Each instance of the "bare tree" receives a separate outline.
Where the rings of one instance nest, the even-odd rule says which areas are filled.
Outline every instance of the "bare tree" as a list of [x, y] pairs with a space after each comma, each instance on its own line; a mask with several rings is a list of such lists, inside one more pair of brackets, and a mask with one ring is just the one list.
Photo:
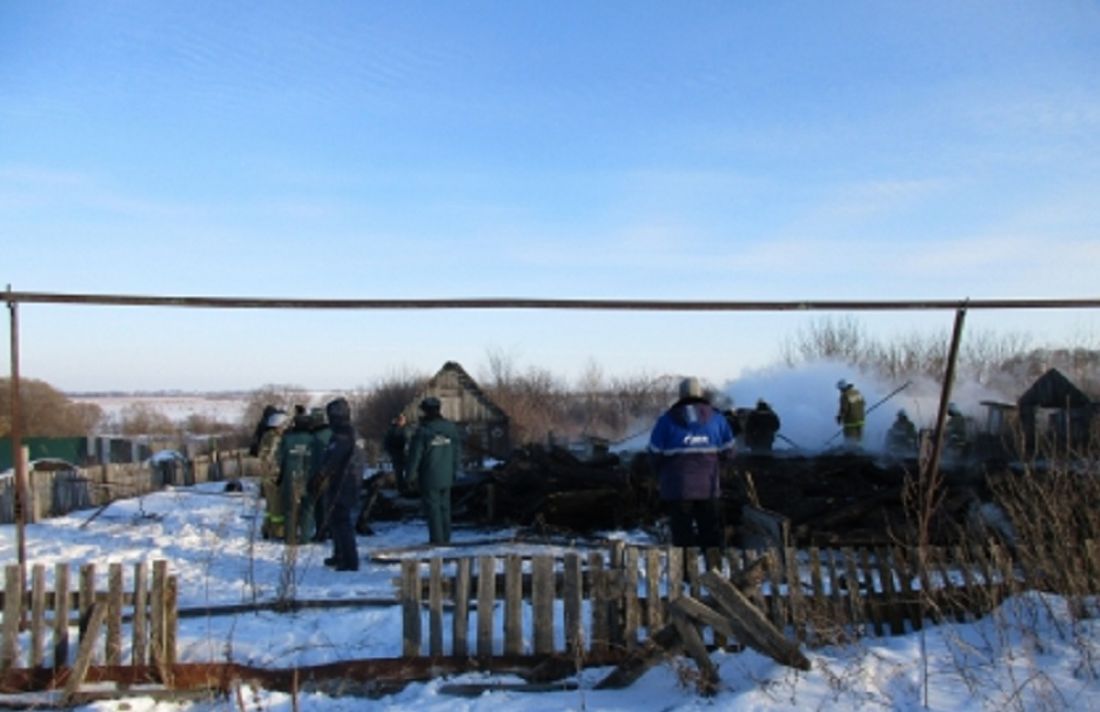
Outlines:
[[[22, 430], [25, 437], [75, 437], [84, 436], [93, 431], [102, 420], [104, 415], [100, 407], [93, 404], [75, 402], [46, 382], [33, 379], [20, 379]], [[0, 401], [4, 406], [0, 415], [0, 437], [8, 437], [11, 431], [10, 410], [6, 406], [11, 403], [11, 379], [0, 379]]]

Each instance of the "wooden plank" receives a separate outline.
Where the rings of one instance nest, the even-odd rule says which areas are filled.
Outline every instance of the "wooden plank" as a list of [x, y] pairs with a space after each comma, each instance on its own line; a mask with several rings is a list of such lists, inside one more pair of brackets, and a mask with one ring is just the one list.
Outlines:
[[[725, 567], [724, 556], [724, 550], [719, 548], [707, 548], [704, 552], [704, 559], [706, 570], [714, 571], [730, 580], [730, 576]], [[717, 629], [711, 628], [712, 639], [714, 646], [720, 649], [726, 649], [728, 642], [727, 636]]]
[[121, 665], [121, 653], [122, 645], [121, 641], [123, 594], [123, 585], [122, 564], [117, 562], [109, 564], [108, 573], [108, 591], [106, 621], [106, 648], [105, 653], [107, 665]]
[[909, 623], [911, 630], [917, 631], [923, 627], [922, 616], [918, 598], [912, 586], [913, 562], [909, 560], [905, 548], [895, 547], [892, 552], [892, 559], [898, 576], [900, 604], [902, 604], [905, 618]]
[[622, 596], [623, 610], [623, 640], [627, 650], [632, 649], [638, 645], [638, 632], [641, 625], [641, 607], [638, 595], [639, 553], [636, 547], [629, 547], [624, 551], [623, 570], [623, 592]]
[[469, 651], [469, 606], [471, 575], [470, 577], [471, 559], [463, 556], [454, 562], [456, 566], [453, 593], [454, 613], [453, 611], [452, 654], [459, 657], [465, 657]]
[[70, 569], [68, 563], [57, 563], [55, 567], [55, 590], [53, 624], [54, 622], [54, 642], [53, 669], [56, 671], [68, 666], [69, 646], [69, 613], [70, 609], [69, 578]]
[[711, 660], [698, 630], [693, 623], [674, 606], [671, 609], [671, 619], [683, 643], [685, 650], [698, 666], [700, 675], [697, 685], [699, 692], [704, 695], [713, 695], [717, 690], [719, 679], [717, 671]]
[[138, 562], [134, 566], [133, 614], [132, 619], [132, 647], [131, 664], [136, 666], [147, 664], [148, 622], [148, 604], [147, 591], [148, 571], [146, 562]]
[[421, 589], [419, 577], [419, 562], [414, 559], [406, 559], [401, 562], [401, 597], [403, 632], [402, 653], [403, 657], [415, 657], [420, 655], [421, 635], [421, 619], [420, 615]]
[[866, 548], [860, 548], [859, 553], [860, 567], [864, 575], [865, 587], [864, 600], [873, 628], [875, 636], [880, 637], [884, 635], [884, 628], [882, 615], [881, 598], [878, 592], [875, 580], [874, 573], [870, 558], [870, 551]]
[[[766, 561], [764, 553], [759, 550], [744, 551], [745, 561], [745, 566], [743, 571], [748, 571], [750, 568], [758, 570], [762, 580], [767, 576]], [[762, 588], [759, 584], [742, 590], [750, 599], [754, 605], [764, 612], [768, 611], [768, 602], [763, 593]]]
[[882, 600], [884, 604], [884, 617], [889, 623], [890, 630], [892, 635], [901, 635], [905, 633], [904, 625], [895, 590], [894, 574], [889, 551], [886, 547], [879, 546], [874, 551], [882, 593]]
[[493, 612], [495, 600], [495, 559], [491, 556], [479, 556], [478, 561], [478, 571], [477, 594], [478, 599], [477, 622], [477, 655], [483, 657], [490, 657], [493, 653]]
[[43, 668], [45, 660], [45, 635], [47, 627], [45, 618], [47, 597], [45, 577], [45, 567], [41, 564], [35, 564], [32, 569], [31, 628], [31, 641], [30, 662], [31, 668]]
[[[667, 597], [667, 602], [670, 603], [681, 595], [682, 591], [684, 571], [684, 550], [677, 547], [671, 547], [667, 549], [666, 559], [667, 563], [667, 578], [668, 584]], [[667, 618], [667, 605], [665, 611]]]
[[609, 648], [609, 627], [607, 593], [608, 587], [603, 555], [598, 551], [591, 551], [588, 558], [588, 567], [590, 586], [589, 596], [592, 621], [592, 634], [591, 649], [594, 654], [601, 655], [606, 654]]
[[429, 562], [429, 593], [428, 597], [429, 613], [429, 654], [433, 656], [441, 656], [445, 654], [443, 647], [443, 611], [442, 560], [438, 557], [433, 557]]
[[766, 554], [765, 563], [771, 590], [770, 603], [770, 618], [772, 622], [781, 631], [787, 625], [787, 609], [785, 599], [782, 593], [781, 578], [781, 558], [777, 549], [769, 549]]
[[771, 624], [763, 613], [738, 589], [722, 577], [712, 572], [703, 573], [702, 582], [726, 615], [730, 618], [738, 637], [741, 642], [771, 657], [778, 662], [802, 670], [810, 670], [810, 662], [800, 651], [797, 644], [786, 639], [777, 627]]
[[572, 657], [577, 658], [584, 650], [584, 635], [582, 615], [583, 589], [583, 578], [580, 554], [574, 552], [565, 553], [563, 564], [563, 606], [565, 639], [567, 650]]
[[684, 550], [684, 566], [686, 578], [689, 585], [690, 595], [697, 598], [701, 597], [701, 585], [699, 581], [700, 551], [697, 547], [689, 547]]
[[504, 565], [505, 597], [504, 622], [504, 655], [519, 655], [523, 653], [523, 632], [522, 627], [523, 593], [522, 558], [515, 554], [508, 554], [505, 559]]
[[807, 621], [805, 600], [803, 595], [797, 553], [794, 548], [786, 548], [784, 552], [784, 557], [790, 618], [797, 637], [801, 640], [805, 640], [806, 625]]
[[819, 549], [812, 546], [809, 550], [809, 562], [812, 592], [812, 597], [807, 608], [809, 612], [808, 616], [814, 638], [819, 640], [828, 637], [828, 630], [834, 623], [831, 616], [831, 610], [825, 596], [822, 571], [821, 570], [822, 563]]
[[737, 638], [738, 632], [726, 616], [694, 598], [689, 596], [683, 596], [671, 605], [673, 612], [681, 614], [701, 625], [708, 626], [730, 638]]
[[[169, 669], [177, 663], [178, 619], [178, 599], [179, 585], [177, 576], [169, 576], [166, 581], [165, 594], [165, 666]], [[172, 680], [162, 672], [162, 681], [169, 686]]]
[[660, 550], [656, 548], [647, 548], [645, 556], [646, 591], [646, 620], [647, 632], [651, 636], [664, 625], [663, 607], [660, 586], [662, 577], [661, 572], [661, 565]]
[[66, 680], [62, 695], [62, 702], [67, 705], [83, 682], [93, 658], [95, 643], [107, 613], [106, 605], [94, 602], [88, 614], [88, 620], [81, 637], [76, 660]]
[[841, 554], [845, 570], [848, 595], [849, 619], [853, 623], [853, 628], [861, 634], [865, 631], [868, 616], [864, 599], [861, 593], [861, 585], [854, 552], [849, 548], [841, 548]]
[[95, 599], [95, 563], [86, 563], [80, 567], [79, 574], [78, 603], [79, 627], [80, 637], [84, 635]]
[[534, 632], [533, 641], [535, 655], [550, 654], [554, 652], [554, 624], [553, 607], [555, 598], [554, 575], [554, 559], [548, 555], [540, 555], [532, 559], [532, 597]]
[[605, 572], [605, 590], [608, 626], [608, 641], [613, 649], [621, 649], [625, 646], [624, 629], [624, 608], [623, 604], [625, 543], [620, 540], [612, 541], [608, 549], [607, 568]]
[[150, 600], [150, 653], [151, 663], [158, 668], [164, 665], [166, 658], [165, 636], [166, 632], [165, 627], [166, 620], [165, 603], [167, 572], [167, 562], [163, 560], [156, 560], [153, 564], [153, 573]]
[[18, 643], [19, 629], [22, 616], [22, 607], [23, 597], [21, 568], [16, 564], [5, 565], [4, 616], [0, 646], [0, 672], [4, 672], [15, 666], [18, 658]]
[[831, 618], [839, 628], [847, 625], [849, 621], [844, 600], [841, 595], [840, 578], [840, 569], [838, 563], [838, 551], [830, 548], [827, 552], [826, 560], [828, 572], [829, 588], [827, 596], [827, 604], [829, 608]]

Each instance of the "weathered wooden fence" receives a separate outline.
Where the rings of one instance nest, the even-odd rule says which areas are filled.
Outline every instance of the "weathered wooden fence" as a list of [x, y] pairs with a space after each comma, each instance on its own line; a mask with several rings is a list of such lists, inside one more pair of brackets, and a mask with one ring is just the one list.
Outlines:
[[[700, 574], [713, 567], [729, 579], [763, 558], [764, 583], [744, 593], [780, 632], [809, 644], [849, 640], [864, 635], [902, 634], [922, 627], [927, 621], [968, 620], [983, 615], [1030, 578], [1000, 545], [989, 546], [913, 549], [896, 547], [745, 551], [612, 546], [608, 551], [529, 556], [505, 555], [402, 561], [399, 597], [403, 605], [404, 656], [429, 656], [480, 656], [565, 653], [572, 656], [630, 650], [668, 621], [668, 603], [686, 593], [697, 598], [701, 596]], [[1087, 573], [1094, 591], [1100, 582], [1100, 571]], [[711, 643], [723, 647], [728, 641], [711, 632]], [[1095, 560], [1096, 547], [1090, 544], [1089, 562]]]
[[[234, 478], [254, 474], [255, 460], [240, 450], [200, 456], [190, 460], [171, 460], [160, 463], [113, 464], [64, 470], [37, 470], [28, 472], [29, 490], [28, 521], [32, 522], [82, 509], [97, 507], [115, 500], [150, 493], [171, 485], [182, 486]], [[15, 491], [13, 478], [0, 479], [0, 524], [10, 524], [15, 522]]]
[[[96, 590], [96, 568], [94, 564], [80, 566], [76, 590], [72, 590], [69, 564], [59, 564], [54, 567], [53, 590], [47, 590], [45, 565], [37, 564], [30, 569], [30, 582], [21, 581], [20, 566], [6, 565], [1, 605], [3, 614], [0, 630], [0, 675], [18, 668], [51, 668], [59, 678], [63, 672], [66, 689], [76, 689], [92, 662], [99, 660], [108, 665], [150, 666], [162, 672], [162, 678], [176, 661], [178, 581], [168, 574], [167, 561], [134, 564], [129, 590], [125, 585], [124, 567], [119, 563], [109, 564], [105, 590]], [[129, 624], [128, 649], [124, 646], [124, 625]], [[72, 629], [75, 625], [77, 634], [75, 651], [71, 643]]]

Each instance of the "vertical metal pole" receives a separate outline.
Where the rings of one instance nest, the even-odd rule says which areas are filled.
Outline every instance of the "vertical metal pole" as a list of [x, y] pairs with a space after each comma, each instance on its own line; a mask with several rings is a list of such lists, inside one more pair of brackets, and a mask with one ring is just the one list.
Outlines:
[[7, 285], [10, 320], [11, 375], [10, 384], [10, 412], [11, 420], [10, 431], [11, 447], [15, 476], [15, 515], [17, 530], [18, 559], [22, 580], [26, 582], [26, 544], [25, 533], [27, 497], [27, 480], [26, 463], [23, 457], [22, 444], [22, 426], [19, 360], [18, 321], [18, 305], [11, 297], [11, 284]]
[[941, 391], [933, 440], [933, 446], [927, 467], [925, 482], [930, 484], [938, 480], [938, 470], [941, 453], [947, 409], [951, 396], [955, 376], [956, 364], [966, 312], [965, 302], [956, 312], [953, 333], [948, 355], [944, 380]]

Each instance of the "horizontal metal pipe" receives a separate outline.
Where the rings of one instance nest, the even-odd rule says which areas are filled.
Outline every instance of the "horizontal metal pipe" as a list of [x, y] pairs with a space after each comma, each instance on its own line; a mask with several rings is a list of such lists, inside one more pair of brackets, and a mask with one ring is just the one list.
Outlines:
[[394, 310], [449, 309], [493, 310], [508, 309], [704, 312], [819, 311], [879, 311], [985, 309], [1065, 309], [1100, 308], [1100, 298], [1064, 299], [854, 300], [738, 301], [515, 298], [511, 297], [395, 299], [302, 299], [290, 298], [76, 294], [6, 291], [0, 293], [8, 303], [41, 303], [86, 305], [242, 309]]

